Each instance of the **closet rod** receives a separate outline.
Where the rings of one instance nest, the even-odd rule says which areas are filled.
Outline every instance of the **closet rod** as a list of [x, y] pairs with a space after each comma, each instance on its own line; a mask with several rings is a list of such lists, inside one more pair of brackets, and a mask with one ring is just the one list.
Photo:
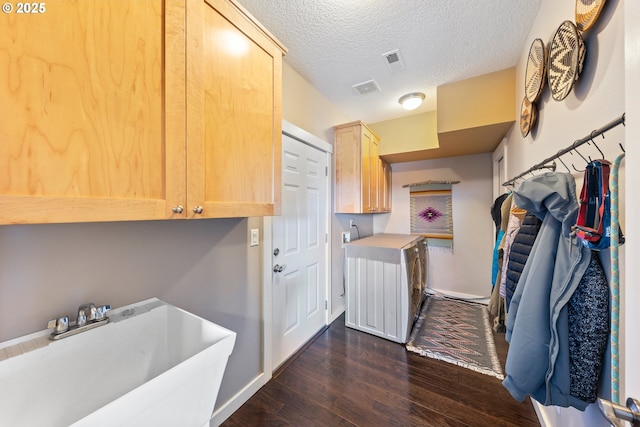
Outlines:
[[625, 115], [624, 112], [621, 116], [599, 128], [593, 131], [588, 135], [576, 141], [566, 148], [559, 151], [554, 155], [533, 166], [526, 171], [507, 181], [502, 184], [503, 186], [512, 185], [514, 184], [516, 180], [534, 171], [546, 168], [555, 169], [555, 165], [553, 166], [549, 165], [549, 163], [580, 146], [588, 142], [590, 142], [596, 137], [601, 135], [615, 127], [621, 124], [625, 125]]

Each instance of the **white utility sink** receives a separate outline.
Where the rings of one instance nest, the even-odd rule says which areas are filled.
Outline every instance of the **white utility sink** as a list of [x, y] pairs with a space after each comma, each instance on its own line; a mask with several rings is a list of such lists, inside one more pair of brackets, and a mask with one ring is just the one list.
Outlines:
[[155, 298], [112, 310], [107, 324], [57, 341], [48, 340], [49, 331], [43, 331], [0, 344], [0, 426], [136, 426], [199, 427], [208, 426], [227, 362], [235, 343], [235, 333]]

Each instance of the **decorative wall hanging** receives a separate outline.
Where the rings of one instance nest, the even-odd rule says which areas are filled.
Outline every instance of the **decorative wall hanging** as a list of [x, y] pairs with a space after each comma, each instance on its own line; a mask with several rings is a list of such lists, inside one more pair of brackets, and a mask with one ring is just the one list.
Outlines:
[[529, 99], [525, 96], [522, 103], [521, 109], [520, 128], [523, 138], [527, 136], [531, 130], [535, 125], [537, 117], [537, 109], [535, 104], [529, 101]]
[[410, 233], [415, 234], [421, 234], [426, 237], [429, 250], [452, 252], [453, 248], [452, 190], [452, 185], [460, 181], [442, 180], [431, 180], [423, 182], [403, 185], [403, 189], [409, 187], [410, 195]]
[[537, 38], [532, 43], [529, 51], [526, 68], [525, 79], [525, 93], [526, 97], [530, 103], [534, 103], [540, 95], [544, 86], [546, 75], [546, 68], [547, 54], [545, 44], [541, 39]]
[[548, 80], [553, 99], [560, 101], [564, 99], [571, 91], [582, 70], [586, 52], [586, 48], [581, 36], [575, 25], [570, 21], [566, 20], [560, 26], [553, 37], [549, 51], [548, 66]]
[[576, 0], [575, 14], [576, 28], [581, 31], [586, 31], [591, 28], [597, 19], [603, 7], [605, 0]]
[[422, 234], [429, 238], [449, 239], [453, 239], [452, 202], [452, 194], [450, 189], [448, 190], [420, 191], [410, 193], [411, 233]]

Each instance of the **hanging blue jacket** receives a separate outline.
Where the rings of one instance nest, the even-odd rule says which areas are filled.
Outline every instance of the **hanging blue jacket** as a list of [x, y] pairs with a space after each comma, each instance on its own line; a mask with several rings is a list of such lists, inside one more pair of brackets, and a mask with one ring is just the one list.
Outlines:
[[590, 250], [571, 237], [571, 227], [576, 222], [578, 210], [574, 177], [567, 173], [548, 172], [533, 177], [521, 184], [514, 193], [515, 204], [540, 218], [542, 222], [540, 230], [520, 278], [509, 308], [506, 338], [510, 344], [505, 368], [506, 378], [502, 383], [515, 399], [522, 401], [528, 395], [544, 405], [572, 406], [583, 411], [588, 403], [570, 394], [570, 385], [568, 311], [567, 303], [575, 291], [590, 262]]

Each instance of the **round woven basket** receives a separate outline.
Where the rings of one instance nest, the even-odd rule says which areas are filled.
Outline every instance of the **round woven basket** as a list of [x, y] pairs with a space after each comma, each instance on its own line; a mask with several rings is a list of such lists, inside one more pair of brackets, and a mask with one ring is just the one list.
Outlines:
[[547, 56], [546, 48], [544, 42], [538, 38], [532, 42], [528, 56], [525, 77], [525, 94], [527, 99], [532, 103], [536, 101], [542, 92], [546, 78]]
[[586, 47], [580, 34], [573, 22], [566, 20], [560, 25], [555, 34], [550, 45], [548, 59], [548, 72], [547, 70], [548, 81], [552, 96], [557, 101], [561, 101], [570, 93], [582, 70], [586, 53]]
[[523, 138], [527, 136], [535, 125], [537, 117], [537, 109], [535, 104], [529, 101], [529, 99], [525, 96], [522, 103], [521, 110], [520, 127], [521, 133]]
[[581, 31], [586, 31], [591, 28], [597, 19], [604, 5], [605, 0], [576, 0], [575, 15], [576, 27]]

